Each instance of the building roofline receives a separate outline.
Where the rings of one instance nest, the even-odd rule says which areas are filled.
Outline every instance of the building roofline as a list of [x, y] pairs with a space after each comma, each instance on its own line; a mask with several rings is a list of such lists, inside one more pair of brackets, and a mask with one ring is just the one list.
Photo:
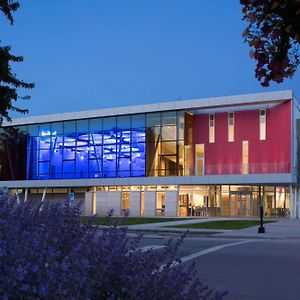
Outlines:
[[242, 105], [246, 105], [258, 103], [263, 103], [277, 101], [286, 101], [294, 98], [292, 90], [285, 90], [281, 91], [238, 95], [228, 96], [207, 98], [188, 100], [180, 100], [167, 102], [120, 107], [74, 112], [63, 113], [17, 118], [14, 119], [10, 122], [3, 122], [3, 126], [14, 126], [41, 123], [55, 122], [79, 119], [83, 119], [110, 116], [134, 114], [150, 112], [189, 109], [207, 109], [209, 108]]

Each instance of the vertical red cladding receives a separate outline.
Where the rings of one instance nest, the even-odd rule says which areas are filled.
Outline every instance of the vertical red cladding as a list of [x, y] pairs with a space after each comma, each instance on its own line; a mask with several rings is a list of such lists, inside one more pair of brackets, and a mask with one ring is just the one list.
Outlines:
[[[249, 164], [252, 164], [256, 166], [256, 171], [255, 173], [264, 173], [273, 169], [273, 173], [282, 173], [291, 172], [291, 146], [292, 130], [291, 117], [292, 101], [288, 101], [282, 104], [266, 110], [266, 140], [259, 141], [259, 138], [249, 142]], [[257, 168], [260, 164], [260, 169]]]
[[264, 141], [259, 140], [259, 110], [238, 111], [234, 112], [234, 142], [228, 142], [228, 113], [215, 113], [215, 143], [209, 143], [209, 114], [194, 115], [194, 144], [205, 144], [205, 160], [206, 174], [233, 174], [242, 173], [242, 141], [248, 141], [249, 147], [249, 173], [270, 173], [270, 164], [275, 163], [280, 166], [271, 171], [280, 173], [284, 171], [283, 169], [288, 165], [288, 171], [290, 171], [291, 156], [291, 100], [267, 110], [267, 139]]

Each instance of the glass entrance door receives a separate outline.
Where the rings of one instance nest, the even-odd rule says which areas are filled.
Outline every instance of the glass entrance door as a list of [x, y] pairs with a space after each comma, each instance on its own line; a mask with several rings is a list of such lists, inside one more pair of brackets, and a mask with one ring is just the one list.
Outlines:
[[252, 208], [252, 193], [250, 192], [231, 192], [230, 195], [230, 216], [235, 216], [240, 217], [247, 216], [251, 216], [253, 215]]

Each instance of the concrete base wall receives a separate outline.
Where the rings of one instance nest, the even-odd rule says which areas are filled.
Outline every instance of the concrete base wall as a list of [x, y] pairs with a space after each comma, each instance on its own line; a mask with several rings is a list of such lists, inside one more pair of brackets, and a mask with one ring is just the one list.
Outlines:
[[166, 193], [165, 212], [165, 216], [171, 217], [178, 216], [178, 196], [177, 191], [167, 191]]
[[129, 216], [140, 216], [140, 208], [141, 210], [140, 203], [140, 192], [138, 191], [134, 192], [130, 192], [130, 203]]
[[96, 212], [97, 214], [102, 216], [106, 216], [109, 211], [113, 209], [113, 215], [118, 216], [120, 215], [121, 211], [121, 192], [119, 191], [103, 191], [99, 192], [96, 192]]
[[156, 210], [155, 212], [156, 206], [156, 192], [152, 191], [145, 191], [144, 196], [144, 216], [147, 217], [151, 217], [155, 216]]

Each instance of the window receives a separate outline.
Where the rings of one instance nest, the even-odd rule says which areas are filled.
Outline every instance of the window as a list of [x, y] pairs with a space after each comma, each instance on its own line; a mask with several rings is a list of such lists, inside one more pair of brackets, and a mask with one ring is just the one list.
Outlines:
[[259, 112], [260, 116], [259, 114], [260, 130], [260, 140], [266, 140], [266, 109], [261, 109]]
[[204, 144], [196, 144], [195, 159], [196, 165], [195, 167], [196, 171], [196, 175], [200, 176], [204, 175]]
[[243, 170], [243, 174], [248, 174], [248, 141], [243, 141], [242, 144], [242, 158]]
[[233, 142], [234, 140], [234, 112], [230, 112], [229, 114], [228, 112], [228, 142]]
[[214, 125], [215, 121], [214, 114], [209, 114], [209, 143], [214, 143], [215, 141], [215, 123]]

